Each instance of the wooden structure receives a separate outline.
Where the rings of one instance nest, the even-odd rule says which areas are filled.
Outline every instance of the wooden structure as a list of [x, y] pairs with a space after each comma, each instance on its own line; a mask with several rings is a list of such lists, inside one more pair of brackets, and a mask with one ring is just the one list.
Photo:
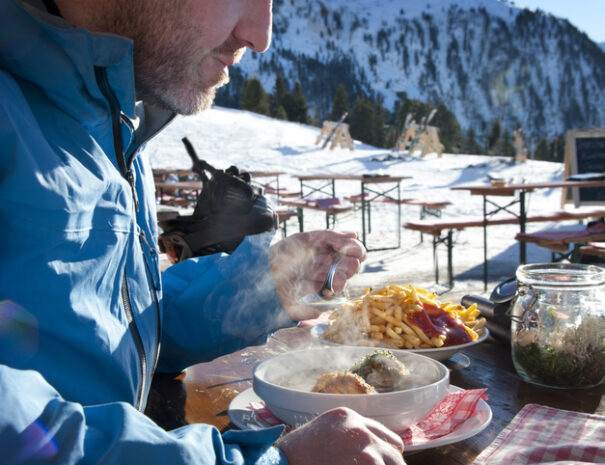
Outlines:
[[[404, 134], [396, 145], [396, 151], [403, 151], [407, 148], [410, 154], [420, 148], [421, 152], [421, 157], [423, 157], [429, 153], [436, 152], [438, 156], [442, 156], [444, 147], [439, 138], [439, 128], [432, 126], [423, 126], [416, 123], [412, 122], [407, 128]], [[421, 131], [419, 136], [417, 133]]]
[[[412, 454], [404, 454], [407, 465], [447, 464], [471, 465], [481, 451], [485, 450], [526, 404], [540, 404], [564, 410], [600, 415], [605, 414], [605, 405], [602, 399], [605, 394], [605, 384], [580, 390], [550, 389], [522, 381], [515, 371], [512, 361], [510, 344], [490, 337], [486, 341], [465, 349], [458, 355], [444, 362], [449, 369], [451, 385], [465, 389], [487, 388], [488, 404], [493, 413], [492, 420], [486, 428], [470, 438], [437, 447], [430, 447]], [[252, 387], [252, 370], [257, 363], [277, 354], [302, 348], [312, 347], [325, 348], [324, 344], [312, 337], [308, 327], [299, 326], [280, 330], [272, 334], [265, 345], [251, 346], [208, 362], [192, 366], [179, 374], [155, 374], [145, 413], [161, 427], [170, 430], [189, 424], [202, 423], [214, 425], [222, 432], [236, 428], [227, 414], [231, 401], [241, 393]], [[555, 430], [565, 429], [565, 425], [559, 423], [550, 425]]]
[[524, 132], [521, 128], [514, 131], [514, 140], [513, 145], [515, 149], [515, 162], [520, 163], [525, 163], [527, 160], [528, 150], [526, 147], [526, 140]]
[[347, 147], [352, 151], [355, 149], [350, 134], [348, 124], [342, 122], [324, 121], [322, 128], [315, 142], [316, 145], [322, 143], [322, 141], [330, 143], [330, 150], [334, 149], [337, 145], [343, 148]]

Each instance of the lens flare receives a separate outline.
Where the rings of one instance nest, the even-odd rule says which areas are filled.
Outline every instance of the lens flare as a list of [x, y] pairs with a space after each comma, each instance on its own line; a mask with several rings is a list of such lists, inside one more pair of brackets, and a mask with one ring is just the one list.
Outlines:
[[21, 306], [11, 301], [5, 300], [0, 302], [0, 361], [14, 367], [19, 367], [32, 358], [36, 353], [38, 349], [38, 322], [36, 317]]
[[26, 461], [40, 459], [47, 459], [57, 455], [59, 449], [55, 439], [43, 423], [37, 420], [31, 424], [26, 428], [21, 436], [17, 454], [17, 458], [16, 462], [19, 463]]

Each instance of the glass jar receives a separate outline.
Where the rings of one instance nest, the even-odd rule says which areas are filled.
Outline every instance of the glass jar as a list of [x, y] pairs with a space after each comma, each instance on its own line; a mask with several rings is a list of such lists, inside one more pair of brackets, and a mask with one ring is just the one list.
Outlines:
[[576, 388], [596, 386], [605, 380], [605, 269], [598, 266], [564, 263], [522, 265], [516, 270], [517, 292], [511, 311], [511, 338], [513, 362], [516, 370], [523, 380], [543, 386], [557, 388]]

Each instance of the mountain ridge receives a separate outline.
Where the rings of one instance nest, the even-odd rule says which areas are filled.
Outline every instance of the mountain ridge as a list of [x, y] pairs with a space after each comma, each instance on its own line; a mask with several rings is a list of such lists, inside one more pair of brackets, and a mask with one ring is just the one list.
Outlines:
[[422, 4], [408, 0], [361, 0], [353, 3], [343, 0], [326, 2], [305, 0], [276, 0], [274, 6], [274, 38], [272, 47], [264, 54], [248, 53], [232, 76], [233, 84], [221, 96], [223, 104], [229, 102], [236, 107], [239, 87], [245, 78], [258, 76], [267, 92], [272, 92], [275, 77], [279, 72], [291, 83], [300, 81], [311, 110], [320, 120], [329, 113], [336, 86], [343, 82], [351, 100], [360, 95], [383, 99], [385, 107], [393, 111], [403, 91], [408, 97], [436, 104], [443, 103], [453, 112], [464, 130], [472, 128], [482, 139], [494, 120], [499, 120], [504, 128], [511, 130], [522, 127], [530, 139], [553, 138], [568, 129], [604, 125], [605, 121], [605, 51], [567, 21], [542, 12], [523, 9], [503, 0], [469, 0], [461, 5], [455, 0], [428, 0]]

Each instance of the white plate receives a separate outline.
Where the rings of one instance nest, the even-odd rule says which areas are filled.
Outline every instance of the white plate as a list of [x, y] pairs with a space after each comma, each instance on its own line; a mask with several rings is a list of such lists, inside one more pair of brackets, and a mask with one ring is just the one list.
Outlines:
[[[477, 434], [487, 427], [492, 418], [492, 412], [490, 407], [484, 400], [480, 399], [472, 416], [450, 433], [437, 439], [431, 440], [423, 444], [406, 446], [404, 454], [411, 453], [455, 443], [469, 438]], [[251, 387], [236, 396], [231, 402], [228, 409], [228, 415], [233, 424], [242, 429], [259, 429], [271, 426], [256, 416], [249, 406], [250, 402], [262, 403], [262, 401], [254, 392]], [[449, 391], [454, 392], [462, 389], [450, 384]]]
[[[484, 332], [477, 340], [470, 342], [453, 346], [438, 348], [412, 349], [401, 349], [427, 356], [438, 361], [444, 361], [452, 357], [459, 352], [464, 349], [483, 342], [489, 335], [489, 330], [485, 327], [483, 327]], [[310, 333], [312, 337], [325, 344], [332, 345], [342, 345], [338, 343], [321, 338], [327, 327], [327, 324], [318, 324], [310, 329]]]

